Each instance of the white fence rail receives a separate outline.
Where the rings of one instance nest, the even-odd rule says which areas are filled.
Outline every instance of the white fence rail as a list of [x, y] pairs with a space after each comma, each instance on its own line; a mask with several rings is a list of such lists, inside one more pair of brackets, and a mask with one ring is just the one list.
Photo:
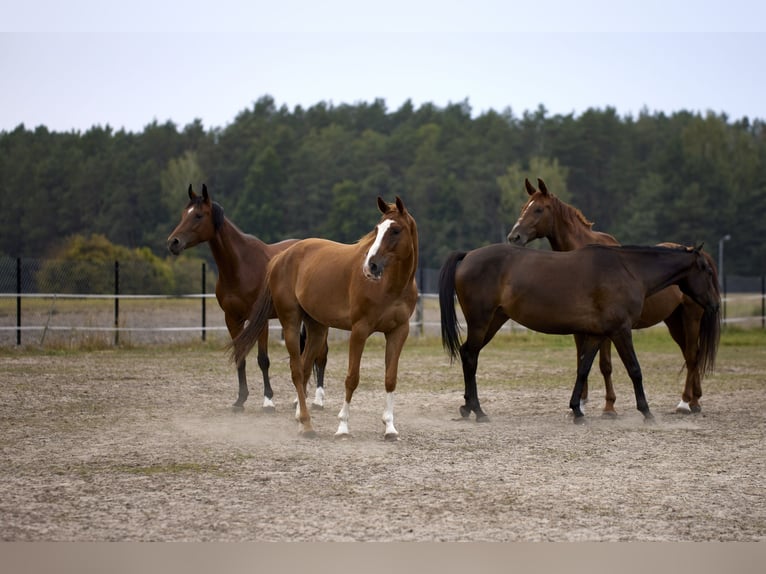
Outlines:
[[[143, 294], [98, 295], [41, 293], [30, 294], [0, 293], [0, 345], [43, 344], [47, 340], [71, 340], [89, 335], [102, 337], [105, 343], [119, 344], [123, 342], [146, 343], [171, 342], [196, 338], [205, 339], [208, 333], [220, 333], [222, 337], [228, 337], [223, 314], [212, 294], [157, 295]], [[750, 328], [766, 328], [766, 299], [763, 294], [730, 294], [724, 298], [724, 324]], [[440, 336], [438, 297], [434, 294], [421, 294], [418, 305], [410, 321], [412, 335]], [[526, 329], [510, 320], [503, 328], [507, 331]], [[272, 321], [269, 328], [276, 332], [281, 331], [278, 321]], [[344, 333], [333, 331], [333, 337], [343, 337]], [[199, 301], [199, 308], [191, 302]], [[462, 320], [458, 306], [458, 317]]]

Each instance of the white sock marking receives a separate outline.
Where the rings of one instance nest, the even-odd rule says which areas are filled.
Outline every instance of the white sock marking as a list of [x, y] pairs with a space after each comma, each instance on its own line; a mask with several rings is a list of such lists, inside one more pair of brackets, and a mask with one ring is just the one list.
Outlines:
[[349, 434], [348, 422], [349, 416], [349, 403], [345, 400], [342, 408], [338, 415], [339, 420], [340, 420], [338, 428], [335, 434], [336, 437], [348, 436]]

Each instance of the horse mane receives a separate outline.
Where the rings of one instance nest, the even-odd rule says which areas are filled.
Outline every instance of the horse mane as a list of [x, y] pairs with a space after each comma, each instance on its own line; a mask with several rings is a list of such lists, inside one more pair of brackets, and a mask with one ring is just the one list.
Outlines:
[[554, 200], [554, 204], [563, 217], [573, 224], [578, 222], [590, 229], [592, 229], [594, 222], [589, 221], [581, 211], [581, 210], [561, 200], [554, 194], [549, 192], [548, 194], [550, 198]]

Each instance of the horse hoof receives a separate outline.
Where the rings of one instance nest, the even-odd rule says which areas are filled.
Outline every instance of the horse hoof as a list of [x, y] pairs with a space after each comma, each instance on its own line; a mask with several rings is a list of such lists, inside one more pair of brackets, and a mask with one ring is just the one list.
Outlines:
[[585, 425], [587, 421], [587, 420], [584, 415], [575, 415], [573, 419], [573, 423], [576, 425]]
[[700, 411], [702, 410], [700, 405], [695, 405], [690, 407], [691, 409], [691, 413], [697, 414], [702, 412]]
[[263, 406], [261, 409], [262, 412], [267, 413], [272, 413], [276, 412], [276, 408], [273, 406]]
[[324, 407], [325, 406], [314, 403], [312, 403], [311, 406], [311, 410], [314, 411], [323, 411], [324, 409]]
[[398, 433], [386, 433], [384, 436], [384, 440], [387, 442], [395, 442], [399, 440], [399, 436]]
[[337, 440], [350, 440], [353, 436], [349, 433], [336, 433], [333, 437]]
[[483, 413], [478, 413], [476, 416], [476, 422], [479, 423], [489, 423], [490, 421], [490, 417]]
[[459, 411], [462, 418], [469, 418], [471, 413], [471, 411], [467, 406], [463, 405], [461, 405]]
[[316, 439], [318, 436], [315, 430], [308, 430], [306, 431], [302, 431], [299, 433], [301, 437], [301, 438], [312, 439]]
[[618, 413], [614, 410], [606, 410], [602, 412], [601, 418], [614, 420], [614, 419], [618, 418]]
[[232, 412], [236, 413], [240, 413], [244, 411], [244, 406], [240, 404], [236, 404], [236, 402], [231, 408]]

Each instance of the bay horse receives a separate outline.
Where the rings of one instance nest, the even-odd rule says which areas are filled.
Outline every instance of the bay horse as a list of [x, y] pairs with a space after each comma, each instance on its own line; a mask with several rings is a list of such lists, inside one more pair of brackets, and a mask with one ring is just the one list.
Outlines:
[[[283, 329], [290, 360], [291, 375], [298, 397], [296, 416], [301, 426], [300, 433], [308, 437], [315, 436], [306, 402], [306, 387], [311, 365], [327, 335], [329, 327], [350, 331], [348, 368], [345, 380], [345, 400], [338, 416], [340, 421], [335, 437], [342, 438], [350, 436], [348, 426], [350, 402], [359, 382], [361, 357], [368, 337], [375, 331], [385, 334], [385, 378], [386, 404], [383, 416], [386, 440], [397, 440], [398, 433], [394, 425], [393, 404], [400, 354], [409, 333], [409, 320], [416, 305], [418, 294], [415, 278], [418, 262], [418, 235], [416, 223], [399, 197], [390, 205], [379, 196], [377, 200], [382, 217], [374, 229], [353, 244], [343, 244], [320, 238], [304, 239], [273, 258], [268, 267], [268, 289], [263, 290], [251, 313], [245, 329], [233, 341], [233, 356], [236, 361], [242, 361], [268, 323], [268, 319], [275, 310]], [[301, 320], [307, 326], [306, 346], [302, 357], [299, 349], [298, 336]]]
[[[554, 251], [567, 251], [577, 249], [589, 244], [619, 245], [618, 241], [611, 235], [593, 230], [593, 223], [587, 220], [580, 210], [562, 201], [548, 190], [543, 180], [538, 178], [538, 190], [525, 178], [525, 186], [529, 197], [507, 238], [509, 242], [523, 246], [538, 238], [547, 238]], [[647, 297], [640, 317], [634, 327], [638, 329], [650, 327], [662, 321], [666, 323], [672, 338], [682, 351], [687, 372], [684, 389], [676, 411], [680, 413], [701, 412], [699, 400], [702, 396], [701, 375], [698, 365], [698, 336], [703, 309], [673, 284], [663, 290]], [[605, 340], [600, 351], [599, 363], [606, 387], [604, 413], [610, 415], [615, 414], [614, 405], [616, 398], [611, 378], [611, 342]], [[582, 394], [585, 401], [588, 394], [587, 380]], [[708, 263], [715, 269], [714, 261], [708, 256]], [[659, 245], [672, 246], [678, 244], [662, 243]]]
[[[268, 245], [256, 237], [243, 232], [225, 216], [222, 206], [212, 200], [205, 184], [203, 184], [201, 197], [195, 193], [191, 184], [188, 189], [189, 201], [181, 214], [181, 220], [167, 240], [168, 249], [174, 255], [179, 255], [184, 250], [204, 242], [208, 242], [218, 269], [218, 275], [215, 291], [217, 300], [224, 313], [227, 329], [232, 340], [240, 333], [254, 303], [264, 288], [267, 264], [274, 256], [299, 240], [291, 239]], [[274, 410], [273, 393], [269, 379], [268, 330], [264, 330], [258, 341], [258, 363], [263, 376], [264, 399], [262, 409]], [[328, 352], [326, 348], [317, 358], [315, 369], [317, 386], [313, 407], [322, 408], [324, 397], [324, 374]], [[237, 363], [238, 385], [238, 397], [233, 406], [233, 410], [242, 410], [249, 394], [246, 373], [246, 360]]]
[[[452, 252], [440, 271], [439, 288], [443, 345], [451, 358], [461, 357], [465, 387], [465, 405], [460, 408], [461, 415], [468, 418], [473, 411], [479, 421], [487, 419], [479, 403], [476, 380], [479, 353], [509, 318], [533, 330], [550, 334], [573, 334], [579, 336], [577, 375], [569, 406], [577, 423], [582, 422], [581, 395], [595, 356], [604, 340], [611, 339], [633, 383], [637, 407], [647, 420], [653, 418], [644, 391], [641, 371], [632, 342], [632, 328], [640, 318], [646, 297], [674, 283], [704, 309], [698, 339], [698, 366], [701, 373], [713, 368], [720, 334], [720, 297], [715, 270], [699, 248], [590, 246], [567, 252], [533, 250], [510, 244], [494, 244], [468, 252]], [[454, 300], [455, 294], [464, 314], [466, 325], [466, 340], [461, 344]]]

